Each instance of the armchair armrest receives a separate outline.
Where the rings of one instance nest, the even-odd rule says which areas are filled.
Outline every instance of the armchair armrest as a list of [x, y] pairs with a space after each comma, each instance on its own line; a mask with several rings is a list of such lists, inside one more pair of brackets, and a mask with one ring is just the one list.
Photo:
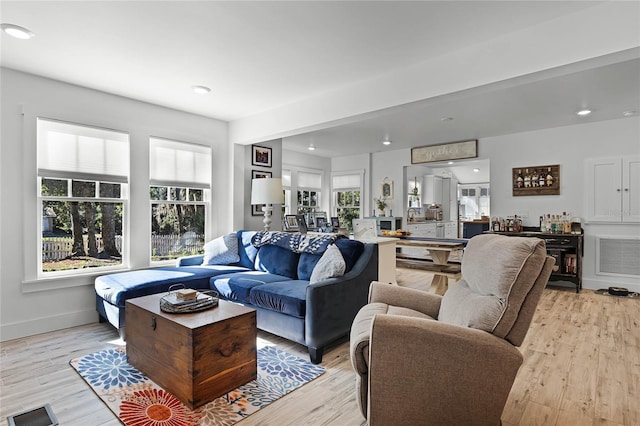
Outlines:
[[201, 255], [195, 255], [179, 257], [176, 261], [176, 265], [177, 267], [186, 266], [192, 266], [201, 265], [204, 258], [204, 255], [200, 254]]
[[[431, 424], [473, 424], [482, 419], [484, 424], [500, 424], [500, 418], [514, 379], [523, 360], [522, 354], [506, 341], [483, 331], [451, 325], [432, 320], [388, 315], [377, 315], [373, 321], [370, 344], [368, 421], [371, 426], [391, 424], [401, 425], [416, 424], [416, 413], [412, 410], [407, 410], [406, 406], [420, 407], [420, 418], [428, 419]], [[413, 369], [409, 375], [406, 368]]]
[[411, 309], [425, 314], [435, 319], [439, 318], [438, 317], [442, 296], [411, 288], [396, 286], [376, 281], [371, 283], [369, 294], [369, 303], [378, 302], [384, 303], [395, 306], [399, 306]]

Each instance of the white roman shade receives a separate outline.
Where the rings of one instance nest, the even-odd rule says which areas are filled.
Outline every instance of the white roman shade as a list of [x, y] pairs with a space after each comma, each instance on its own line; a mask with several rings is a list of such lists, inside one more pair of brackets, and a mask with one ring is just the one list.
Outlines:
[[119, 183], [127, 183], [129, 174], [129, 137], [127, 133], [46, 119], [37, 118], [37, 149], [38, 175], [42, 177], [100, 181]]
[[156, 138], [150, 138], [150, 185], [209, 189], [211, 185], [211, 148], [205, 146]]
[[297, 176], [298, 180], [297, 186], [300, 188], [315, 188], [320, 189], [322, 185], [322, 175], [313, 173], [303, 172], [299, 172]]
[[350, 189], [360, 189], [361, 185], [361, 174], [346, 174], [344, 175], [336, 175], [332, 176], [332, 186], [333, 190]]

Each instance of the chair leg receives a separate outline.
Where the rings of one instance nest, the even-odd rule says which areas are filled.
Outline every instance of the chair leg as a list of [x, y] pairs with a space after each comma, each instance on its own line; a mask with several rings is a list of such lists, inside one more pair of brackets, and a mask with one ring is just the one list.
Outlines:
[[316, 348], [308, 347], [308, 349], [310, 357], [310, 361], [314, 364], [320, 364], [322, 361], [323, 354], [324, 350], [324, 348]]

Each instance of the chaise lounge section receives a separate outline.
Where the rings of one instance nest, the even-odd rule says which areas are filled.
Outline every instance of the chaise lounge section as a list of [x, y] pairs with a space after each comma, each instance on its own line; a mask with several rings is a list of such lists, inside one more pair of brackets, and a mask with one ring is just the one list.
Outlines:
[[369, 283], [378, 278], [378, 253], [376, 244], [359, 242], [335, 235], [308, 236], [281, 232], [238, 231], [218, 238], [205, 246], [205, 254], [180, 258], [175, 267], [162, 267], [104, 275], [95, 279], [96, 307], [102, 321], [107, 321], [116, 327], [124, 340], [126, 323], [125, 304], [127, 299], [167, 291], [171, 285], [182, 283], [188, 288], [216, 290], [222, 298], [256, 309], [258, 328], [307, 346], [312, 363], [321, 363], [325, 346], [348, 334], [353, 320], [359, 309], [367, 303]]

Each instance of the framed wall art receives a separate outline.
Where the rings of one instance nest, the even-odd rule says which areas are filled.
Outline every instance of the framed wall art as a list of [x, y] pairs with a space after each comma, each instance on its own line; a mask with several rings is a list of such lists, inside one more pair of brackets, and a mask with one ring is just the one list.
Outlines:
[[297, 231], [298, 229], [298, 224], [297, 220], [296, 215], [285, 215], [284, 220], [284, 224], [285, 230], [290, 231]]
[[560, 165], [540, 165], [538, 166], [529, 166], [517, 167], [512, 169], [512, 192], [513, 196], [544, 195], [560, 195]]
[[272, 178], [272, 172], [267, 171], [253, 170], [252, 171], [252, 179], [261, 178]]
[[252, 165], [257, 166], [268, 167], [268, 168], [272, 167], [272, 148], [254, 145], [252, 145]]

